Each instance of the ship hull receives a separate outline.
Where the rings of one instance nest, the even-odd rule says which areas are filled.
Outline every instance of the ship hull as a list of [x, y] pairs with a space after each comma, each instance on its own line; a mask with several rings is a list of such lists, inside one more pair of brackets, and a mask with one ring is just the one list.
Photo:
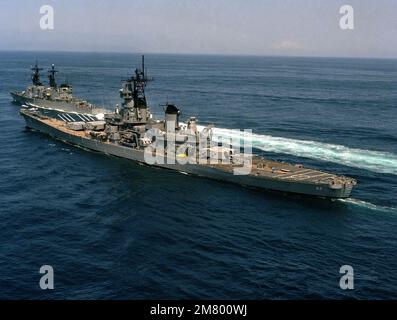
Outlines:
[[25, 97], [15, 92], [10, 92], [10, 93], [12, 97], [14, 102], [18, 104], [24, 104], [29, 103], [33, 101], [33, 98], [31, 98]]
[[[251, 175], [234, 175], [229, 172], [205, 165], [191, 164], [157, 164], [152, 166], [169, 169], [180, 172], [204, 177], [212, 179], [241, 185], [253, 188], [278, 191], [319, 197], [332, 198], [346, 198], [350, 196], [352, 187], [337, 189], [333, 189], [325, 185], [321, 186], [315, 184], [299, 182], [284, 181], [277, 179], [258, 177]], [[88, 149], [142, 163], [147, 164], [144, 158], [144, 152], [140, 150], [135, 150], [131, 148], [111, 143], [107, 143], [84, 137], [74, 135], [57, 129], [41, 121], [35, 117], [25, 113], [22, 113], [28, 127], [49, 135], [54, 138], [65, 142], [74, 145]]]
[[57, 110], [63, 112], [70, 112], [87, 113], [91, 114], [102, 113], [104, 110], [98, 109], [78, 106], [77, 104], [71, 102], [54, 100], [50, 100], [38, 98], [33, 98], [27, 97], [17, 92], [10, 92], [14, 102], [21, 105], [27, 104], [36, 106], [42, 108]]

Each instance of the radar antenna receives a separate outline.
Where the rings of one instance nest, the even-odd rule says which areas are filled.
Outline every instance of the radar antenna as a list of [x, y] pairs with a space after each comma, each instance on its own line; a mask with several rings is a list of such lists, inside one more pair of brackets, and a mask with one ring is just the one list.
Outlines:
[[41, 86], [43, 84], [40, 81], [40, 71], [44, 69], [40, 68], [39, 69], [37, 59], [34, 67], [31, 67], [32, 73], [31, 80], [32, 78], [33, 85], [37, 86]]
[[48, 70], [49, 75], [48, 75], [50, 87], [53, 88], [57, 88], [57, 85], [55, 79], [55, 74], [59, 71], [55, 70], [55, 66], [56, 65], [52, 64], [51, 69]]

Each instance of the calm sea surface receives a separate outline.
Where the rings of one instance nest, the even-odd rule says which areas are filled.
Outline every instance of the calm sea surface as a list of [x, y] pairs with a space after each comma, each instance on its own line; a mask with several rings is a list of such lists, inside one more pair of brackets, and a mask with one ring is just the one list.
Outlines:
[[[248, 190], [240, 187], [137, 165], [129, 161], [78, 149], [27, 129], [9, 95], [9, 90], [24, 89], [30, 81], [30, 66], [37, 60], [45, 68], [54, 62], [60, 71], [58, 79], [73, 84], [75, 95], [111, 109], [120, 101], [118, 95], [121, 80], [127, 78], [140, 61], [140, 56], [130, 54], [33, 53], [4, 53], [0, 54], [0, 299], [69, 299], [216, 298], [229, 299], [397, 298], [397, 60], [159, 55], [146, 55], [148, 72], [154, 79], [147, 88], [148, 100], [155, 115], [161, 118], [166, 101], [177, 104], [182, 110], [182, 120], [196, 115], [201, 124], [214, 123], [218, 134], [228, 135], [228, 129], [253, 129], [255, 151], [273, 159], [294, 162], [354, 177], [359, 181], [350, 199], [343, 201], [327, 201]], [[43, 292], [39, 286], [39, 267], [45, 264], [53, 266], [55, 273], [55, 290]], [[339, 270], [342, 265], [352, 265], [355, 274], [354, 290], [344, 291], [339, 288]]]

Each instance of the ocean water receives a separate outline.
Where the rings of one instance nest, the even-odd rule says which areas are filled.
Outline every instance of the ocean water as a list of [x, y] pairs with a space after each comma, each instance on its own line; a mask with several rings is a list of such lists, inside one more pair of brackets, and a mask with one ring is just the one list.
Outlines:
[[[397, 298], [397, 60], [159, 55], [146, 55], [148, 72], [155, 80], [148, 85], [147, 96], [153, 113], [161, 118], [166, 101], [177, 104], [182, 110], [182, 120], [196, 115], [201, 124], [214, 123], [217, 135], [230, 136], [230, 129], [253, 129], [255, 152], [273, 159], [293, 162], [354, 177], [359, 181], [350, 199], [333, 201], [255, 191], [236, 186], [138, 165], [128, 161], [79, 149], [54, 140], [40, 133], [28, 130], [9, 94], [9, 90], [22, 89], [30, 82], [30, 67], [37, 59], [42, 66], [58, 65], [60, 82], [66, 80], [73, 84], [75, 95], [111, 109], [119, 102], [118, 93], [121, 80], [127, 78], [140, 61], [140, 56], [132, 54], [1, 52], [0, 60], [0, 299], [186, 299], [190, 298], [253, 299], [378, 299]], [[56, 289], [44, 291], [39, 288], [39, 267], [47, 264], [54, 268]], [[341, 265], [351, 265], [354, 269], [354, 289], [345, 291], [339, 287]]]

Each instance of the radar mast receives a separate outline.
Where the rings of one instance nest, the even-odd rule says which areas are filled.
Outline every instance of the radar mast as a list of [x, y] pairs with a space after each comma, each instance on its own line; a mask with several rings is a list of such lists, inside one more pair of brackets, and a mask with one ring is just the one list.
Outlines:
[[36, 63], [34, 67], [31, 67], [32, 73], [31, 80], [32, 78], [33, 85], [38, 86], [42, 86], [42, 83], [40, 81], [40, 71], [44, 69], [40, 68], [39, 68], [37, 60], [36, 59]]
[[55, 70], [55, 66], [56, 65], [52, 64], [51, 69], [48, 70], [49, 75], [48, 75], [50, 87], [55, 89], [56, 87], [57, 89], [57, 85], [55, 79], [55, 74], [59, 71]]
[[147, 109], [148, 109], [145, 93], [145, 89], [147, 81], [149, 81], [145, 73], [144, 56], [142, 54], [142, 62], [141, 69], [135, 69], [134, 73], [131, 77], [126, 80], [122, 82], [122, 87], [120, 90], [120, 97], [124, 100], [122, 104], [124, 108], [129, 110], [128, 112], [132, 117], [131, 121], [142, 123], [146, 123], [150, 115]]

